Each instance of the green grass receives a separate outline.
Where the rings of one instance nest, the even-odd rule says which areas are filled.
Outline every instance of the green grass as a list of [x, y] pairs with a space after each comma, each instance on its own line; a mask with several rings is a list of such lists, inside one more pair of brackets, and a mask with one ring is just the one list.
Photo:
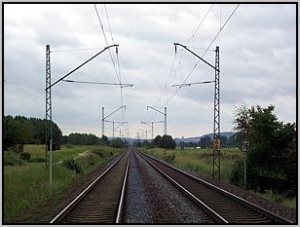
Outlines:
[[[193, 172], [197, 174], [203, 174], [208, 176], [212, 176], [212, 171], [213, 155], [211, 149], [192, 149], [178, 150], [180, 149], [174, 150], [167, 150], [160, 148], [155, 148], [151, 150], [149, 148], [146, 152], [155, 156], [161, 159], [169, 162], [179, 167]], [[227, 182], [229, 182], [230, 175], [232, 170], [233, 164], [235, 160], [244, 158], [242, 152], [237, 149], [233, 148], [234, 149], [225, 149], [221, 151], [221, 179]], [[167, 158], [171, 156], [175, 156], [171, 162]]]
[[[31, 214], [37, 212], [42, 212], [45, 208], [50, 200], [59, 197], [64, 190], [71, 185], [74, 181], [83, 179], [84, 175], [103, 165], [111, 158], [121, 152], [121, 149], [117, 149], [101, 146], [62, 146], [62, 149], [53, 153], [53, 183], [51, 187], [49, 184], [49, 169], [46, 169], [45, 162], [22, 162], [11, 165], [4, 166], [4, 195], [3, 199], [4, 219], [4, 223], [31, 223], [39, 221], [30, 219]], [[24, 151], [31, 153], [32, 157], [45, 157], [44, 145], [25, 145]], [[84, 174], [76, 174], [76, 172], [66, 168], [63, 161], [72, 158], [82, 167]], [[4, 158], [11, 156], [16, 159], [19, 157], [18, 154], [10, 153], [12, 154], [7, 153]], [[102, 155], [96, 154], [101, 151]]]
[[253, 192], [258, 195], [264, 198], [269, 201], [279, 204], [283, 206], [291, 209], [295, 209], [296, 207], [296, 199], [295, 197], [289, 198], [291, 197], [284, 197], [278, 194], [276, 194], [271, 190], [266, 190], [265, 193], [261, 193]]

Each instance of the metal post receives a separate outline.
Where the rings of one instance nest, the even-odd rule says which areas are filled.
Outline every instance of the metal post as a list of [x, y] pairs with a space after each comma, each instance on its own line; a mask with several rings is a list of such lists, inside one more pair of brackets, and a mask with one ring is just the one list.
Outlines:
[[247, 154], [246, 153], [248, 152], [244, 152], [244, 188], [247, 189]]
[[[47, 157], [48, 145], [49, 143], [50, 160], [49, 167], [50, 165], [49, 172], [49, 181], [51, 186], [52, 184], [52, 141], [53, 137], [52, 128], [52, 107], [51, 88], [51, 73], [50, 54], [50, 45], [46, 45], [46, 93], [46, 134], [46, 158], [48, 158]], [[46, 159], [46, 162], [47, 163], [47, 159]], [[47, 168], [47, 164], [46, 164], [46, 165]]]
[[113, 141], [114, 139], [114, 131], [115, 133], [114, 124], [114, 120], [113, 123]]
[[104, 107], [102, 107], [102, 138], [105, 134], [104, 129], [105, 126], [104, 125]]
[[164, 107], [164, 113], [165, 111], [164, 116], [164, 135], [167, 135], [167, 107]]
[[153, 140], [153, 122], [150, 123], [152, 123], [151, 128], [152, 126], [152, 142]]
[[215, 66], [215, 79], [214, 100], [214, 125], [213, 146], [213, 178], [217, 177], [216, 176], [217, 174], [219, 181], [220, 179], [220, 82], [219, 78], [220, 74], [219, 65], [219, 48], [217, 45], [216, 49]]

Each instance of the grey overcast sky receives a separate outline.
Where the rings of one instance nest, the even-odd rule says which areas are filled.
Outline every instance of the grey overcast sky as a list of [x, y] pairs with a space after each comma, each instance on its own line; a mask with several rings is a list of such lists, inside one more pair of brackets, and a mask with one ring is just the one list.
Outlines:
[[[163, 121], [163, 115], [151, 109], [145, 109], [149, 105], [161, 111], [167, 106], [168, 116], [167, 123], [168, 133], [174, 137], [186, 137], [199, 136], [213, 131], [213, 84], [196, 85], [179, 89], [170, 86], [182, 83], [199, 60], [179, 46], [175, 54], [174, 41], [185, 45], [214, 65], [215, 47], [220, 46], [220, 57], [221, 131], [232, 131], [235, 108], [243, 105], [250, 106], [256, 104], [266, 107], [271, 104], [275, 104], [275, 113], [281, 122], [296, 122], [296, 4], [240, 4], [235, 12], [206, 53], [204, 52], [236, 7], [236, 4], [108, 4], [96, 4], [108, 44], [119, 44], [117, 61], [116, 48], [111, 48], [111, 54], [116, 66], [115, 71], [109, 52], [106, 51], [67, 78], [71, 80], [115, 83], [119, 83], [118, 75], [122, 83], [134, 84], [133, 87], [122, 88], [122, 94], [119, 86], [108, 86], [60, 82], [52, 88], [53, 119], [60, 127], [64, 135], [74, 132], [91, 133], [101, 136], [101, 106], [105, 107], [105, 116], [122, 105], [126, 105], [126, 111], [119, 111], [107, 119], [116, 122], [126, 121], [129, 123], [120, 128], [124, 136], [135, 137], [147, 129], [149, 139], [151, 134], [149, 126], [141, 125], [141, 121]], [[51, 50], [51, 73], [53, 82], [98, 52], [107, 45], [93, 4], [4, 4], [4, 115], [21, 115], [41, 118], [45, 118], [45, 45], [49, 43]], [[214, 70], [201, 61], [187, 79], [187, 83], [214, 80]], [[163, 123], [157, 123], [154, 127], [154, 135], [163, 134]], [[112, 137], [112, 123], [108, 122], [105, 126], [105, 134]], [[79, 51], [66, 51], [66, 50], [90, 49]]]

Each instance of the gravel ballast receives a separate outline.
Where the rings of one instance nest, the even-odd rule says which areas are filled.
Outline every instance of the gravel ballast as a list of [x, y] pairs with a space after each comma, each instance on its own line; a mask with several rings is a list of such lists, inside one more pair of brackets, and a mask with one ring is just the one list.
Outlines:
[[132, 153], [131, 156], [131, 161], [127, 185], [127, 196], [125, 202], [125, 210], [123, 214], [123, 222], [128, 223], [208, 223], [213, 221], [207, 219], [206, 214], [180, 192], [168, 181], [147, 163], [144, 160]]

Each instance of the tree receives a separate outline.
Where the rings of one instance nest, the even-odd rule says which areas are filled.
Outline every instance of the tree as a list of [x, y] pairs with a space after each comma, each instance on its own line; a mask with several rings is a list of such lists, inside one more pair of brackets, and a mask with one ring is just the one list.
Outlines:
[[204, 136], [206, 137], [201, 137], [199, 143], [200, 147], [203, 148], [207, 148], [212, 146], [212, 140], [210, 136]]
[[172, 136], [168, 135], [163, 135], [162, 137], [159, 135], [158, 134], [152, 142], [152, 145], [155, 147], [165, 148], [166, 149], [174, 149], [176, 148], [176, 144], [175, 140], [173, 140]]
[[163, 135], [161, 141], [161, 146], [160, 146], [161, 148], [170, 149], [174, 149], [176, 148], [176, 144], [175, 140], [173, 140], [172, 136], [168, 135]]
[[245, 107], [239, 108], [236, 115], [235, 124], [235, 128], [238, 132], [237, 137], [239, 141], [244, 140], [248, 140], [250, 144], [250, 149], [247, 153], [247, 165], [249, 186], [253, 188], [262, 187], [263, 182], [258, 181], [263, 177], [265, 179], [270, 178], [274, 178], [278, 180], [285, 180], [290, 187], [294, 188], [297, 177], [296, 176], [297, 169], [296, 167], [297, 163], [296, 154], [296, 128], [294, 123], [283, 124], [283, 122], [279, 122], [273, 112], [275, 107], [271, 105], [266, 108], [263, 108], [257, 105], [248, 109]]
[[159, 135], [157, 135], [152, 142], [154, 148], [155, 147], [161, 147], [161, 143], [162, 137]]
[[125, 146], [123, 141], [119, 138], [115, 138], [117, 139], [113, 139], [111, 142], [111, 147], [118, 148], [124, 148], [124, 146]]
[[[28, 118], [21, 116], [11, 117], [13, 116], [5, 116], [4, 119], [4, 131], [3, 129], [4, 137], [3, 145], [4, 151], [10, 147], [14, 147], [14, 148], [18, 147], [18, 146], [22, 148], [24, 144], [29, 144], [27, 143], [36, 144], [45, 144], [45, 127], [50, 121], [43, 120], [36, 118]], [[59, 149], [60, 142], [62, 135], [61, 131], [57, 125], [53, 121], [53, 141], [56, 145], [56, 149]], [[18, 149], [13, 149], [16, 150]]]
[[109, 145], [109, 141], [107, 136], [103, 135], [102, 138], [102, 139], [105, 143], [105, 145]]

